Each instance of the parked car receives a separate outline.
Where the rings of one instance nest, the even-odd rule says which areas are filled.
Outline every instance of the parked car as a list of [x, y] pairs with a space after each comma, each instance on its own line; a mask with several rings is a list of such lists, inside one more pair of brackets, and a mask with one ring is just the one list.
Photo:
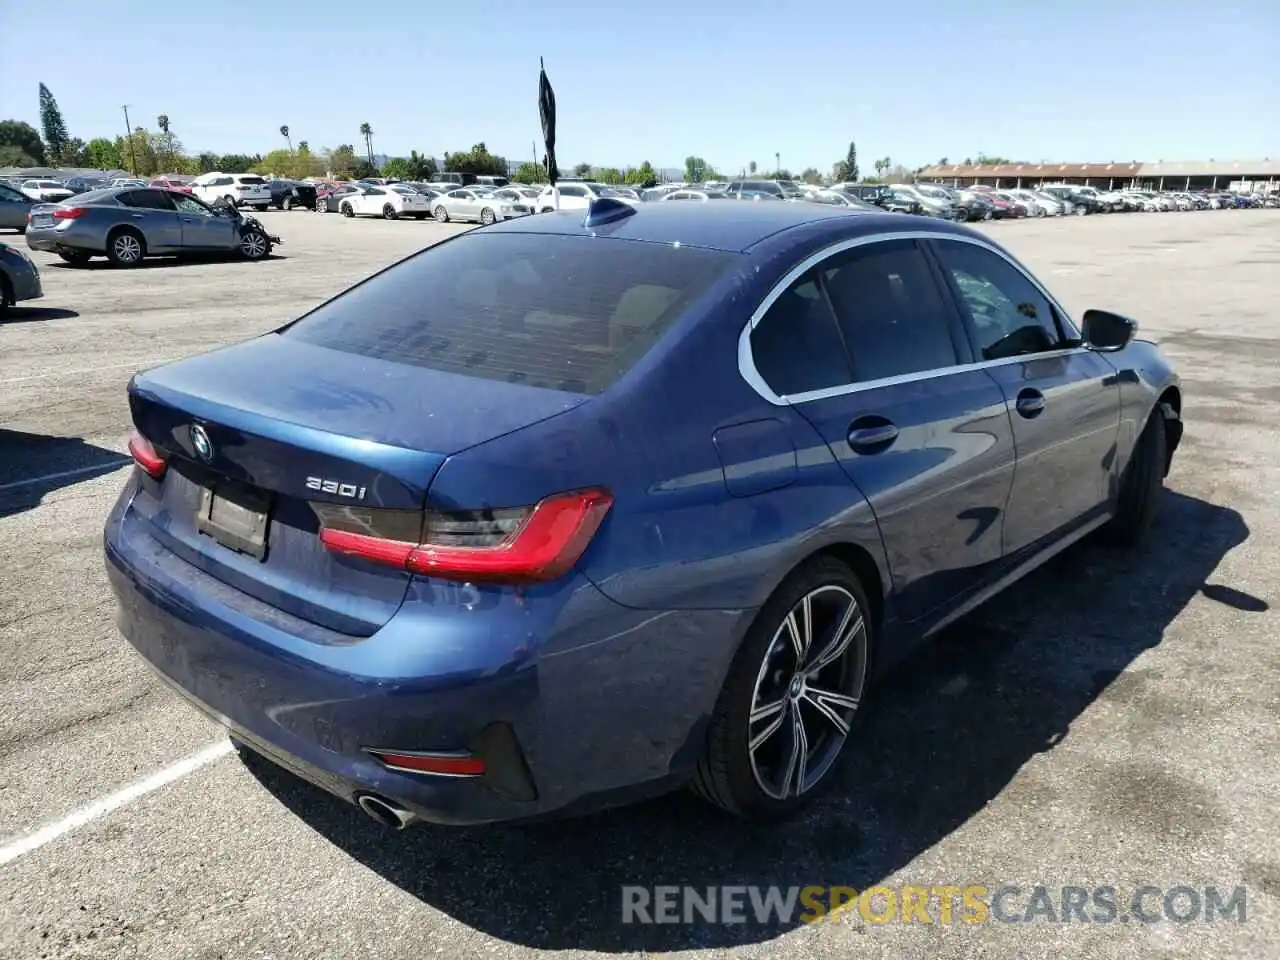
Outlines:
[[360, 188], [352, 184], [340, 184], [335, 187], [326, 189], [322, 188], [318, 191], [316, 208], [318, 212], [339, 213], [342, 198], [358, 191]]
[[104, 526], [106, 568], [124, 638], [172, 685], [228, 730], [241, 751], [261, 754], [390, 825], [482, 823], [588, 809], [686, 784], [733, 815], [768, 819], [793, 812], [831, 783], [870, 684], [924, 639], [1095, 529], [1134, 542], [1149, 529], [1181, 431], [1181, 386], [1168, 360], [1121, 315], [1090, 309], [1078, 328], [1042, 284], [990, 237], [957, 224], [878, 215], [834, 215], [805, 203], [627, 204], [603, 199], [579, 216], [510, 219], [423, 249], [268, 335], [135, 374], [128, 387], [134, 468]]
[[615, 191], [606, 185], [590, 181], [559, 181], [555, 187], [548, 186], [541, 191], [532, 207], [536, 212], [547, 213], [556, 209], [556, 191], [559, 195], [558, 202], [560, 210], [585, 210], [590, 203], [605, 197], [616, 197]]
[[665, 192], [660, 198], [662, 202], [675, 201], [682, 201], [707, 202], [713, 200], [726, 200], [730, 198], [727, 193], [693, 189], [683, 189]]
[[160, 177], [150, 181], [147, 185], [152, 188], [167, 190], [192, 195], [195, 193], [190, 178], [166, 177]]
[[529, 215], [533, 208], [525, 203], [517, 203], [499, 196], [496, 191], [469, 187], [450, 191], [432, 201], [432, 212], [437, 222], [463, 221], [476, 222], [487, 225], [498, 221]]
[[62, 204], [33, 206], [26, 236], [29, 248], [54, 253], [69, 264], [83, 265], [96, 256], [104, 256], [118, 267], [136, 267], [147, 257], [192, 254], [222, 253], [256, 261], [266, 258], [279, 238], [269, 235], [257, 220], [241, 218], [234, 206], [223, 201], [224, 210], [218, 210], [189, 195], [146, 187], [142, 188], [114, 188], [86, 193]]
[[803, 199], [803, 192], [795, 181], [787, 180], [753, 179], [745, 179], [733, 180], [726, 186], [725, 191], [730, 198], [739, 199], [744, 193], [765, 193], [773, 195], [777, 199], [794, 201]]
[[108, 182], [105, 178], [93, 177], [73, 177], [64, 181], [63, 185], [75, 195], [103, 188], [107, 186]]
[[192, 186], [194, 196], [208, 204], [212, 204], [221, 199], [237, 207], [249, 206], [261, 212], [266, 210], [273, 200], [267, 182], [263, 177], [252, 174], [228, 174], [217, 172], [211, 172], [194, 179]]
[[44, 296], [38, 267], [24, 251], [0, 241], [0, 323], [11, 307], [21, 302], [39, 299]]
[[53, 202], [55, 203], [73, 196], [74, 192], [60, 182], [49, 180], [28, 180], [22, 183], [21, 192], [34, 201], [44, 203]]
[[995, 219], [995, 208], [988, 195], [980, 191], [962, 190], [958, 192], [957, 206], [958, 210], [963, 213], [965, 222], [981, 221]]
[[297, 207], [314, 210], [317, 202], [317, 190], [314, 184], [281, 178], [268, 181], [267, 185], [271, 196], [271, 202], [279, 210], [291, 210]]
[[31, 198], [17, 189], [5, 184], [0, 184], [0, 227], [16, 230], [19, 234], [27, 230], [29, 212], [34, 203]]
[[354, 191], [341, 197], [338, 202], [340, 211], [345, 217], [376, 216], [389, 220], [407, 217], [422, 220], [431, 214], [431, 203], [426, 197], [411, 187], [397, 184], [386, 186], [360, 186]]
[[857, 197], [843, 191], [834, 190], [818, 191], [808, 197], [810, 201], [820, 203], [836, 205], [848, 208], [870, 212], [880, 212], [880, 208]]

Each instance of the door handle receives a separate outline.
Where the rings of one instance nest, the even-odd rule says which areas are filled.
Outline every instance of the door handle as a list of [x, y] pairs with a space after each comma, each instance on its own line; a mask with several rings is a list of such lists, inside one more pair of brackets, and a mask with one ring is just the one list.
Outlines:
[[1041, 392], [1032, 388], [1025, 388], [1018, 393], [1015, 403], [1015, 408], [1019, 415], [1027, 419], [1033, 419], [1042, 413], [1046, 405], [1046, 399]]
[[860, 454], [867, 455], [874, 455], [889, 449], [897, 438], [899, 430], [893, 423], [882, 417], [870, 416], [857, 419], [850, 425], [847, 441], [851, 449]]
[[144, 219], [146, 215], [139, 213], [135, 213], [131, 215], [133, 219]]

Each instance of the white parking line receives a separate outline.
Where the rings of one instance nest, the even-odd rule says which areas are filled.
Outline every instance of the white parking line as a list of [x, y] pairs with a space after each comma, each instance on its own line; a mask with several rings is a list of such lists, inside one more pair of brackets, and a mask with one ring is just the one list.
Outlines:
[[59, 480], [95, 472], [104, 473], [110, 472], [128, 465], [132, 461], [125, 459], [117, 461], [111, 461], [89, 466], [24, 479], [3, 484], [0, 484], [0, 493], [9, 490], [40, 483], [46, 481]]
[[93, 367], [67, 370], [52, 370], [44, 373], [0, 380], [0, 385], [19, 383], [59, 376], [74, 376], [93, 373], [97, 371], [133, 367], [138, 370], [157, 366], [176, 361], [182, 357], [164, 358], [153, 361], [135, 361], [97, 365]]
[[0, 846], [0, 866], [10, 863], [34, 851], [58, 838], [131, 803], [216, 761], [232, 752], [234, 748], [230, 740], [221, 740], [190, 756], [133, 783], [25, 836]]

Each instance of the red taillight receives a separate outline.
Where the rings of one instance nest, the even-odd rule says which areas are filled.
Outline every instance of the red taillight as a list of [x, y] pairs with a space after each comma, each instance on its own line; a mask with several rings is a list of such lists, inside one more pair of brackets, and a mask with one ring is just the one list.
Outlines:
[[149, 476], [157, 480], [162, 479], [165, 473], [167, 465], [165, 456], [154, 448], [151, 442], [139, 433], [135, 432], [128, 442], [128, 448], [132, 457], [139, 467]]
[[59, 207], [54, 210], [52, 215], [54, 220], [72, 220], [77, 219], [87, 212], [87, 208], [79, 207]]
[[[405, 569], [416, 574], [454, 580], [514, 582], [554, 580], [571, 569], [588, 546], [612, 504], [611, 494], [599, 488], [552, 495], [530, 509], [518, 511], [495, 511], [473, 515], [452, 515], [429, 520], [423, 542], [417, 544], [331, 528], [320, 529], [320, 540], [329, 550]], [[513, 528], [496, 542], [480, 546], [463, 544], [495, 539], [493, 532], [509, 522]], [[496, 519], [495, 513], [512, 519]]]
[[485, 764], [483, 759], [467, 753], [454, 754], [410, 752], [406, 753], [377, 750], [367, 750], [370, 754], [391, 769], [448, 776], [471, 777], [482, 776], [485, 772]]

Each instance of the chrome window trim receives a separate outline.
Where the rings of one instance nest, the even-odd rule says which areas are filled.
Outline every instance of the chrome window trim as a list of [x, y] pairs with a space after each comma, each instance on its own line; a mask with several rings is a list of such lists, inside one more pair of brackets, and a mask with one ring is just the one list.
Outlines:
[[776, 301], [792, 284], [813, 267], [832, 257], [852, 249], [873, 244], [898, 240], [947, 240], [972, 244], [1000, 257], [1026, 279], [1056, 310], [1069, 332], [1078, 334], [1079, 330], [1061, 305], [1030, 272], [1008, 254], [981, 238], [928, 230], [912, 230], [890, 233], [880, 233], [841, 240], [811, 254], [785, 274], [768, 293], [746, 323], [739, 337], [738, 350], [739, 373], [747, 384], [764, 400], [774, 406], [786, 406], [847, 395], [878, 388], [1022, 362], [1032, 359], [1047, 359], [1089, 352], [1086, 347], [1069, 347], [1038, 353], [931, 369], [789, 395], [779, 395], [773, 392], [755, 367], [750, 338], [753, 331]]

